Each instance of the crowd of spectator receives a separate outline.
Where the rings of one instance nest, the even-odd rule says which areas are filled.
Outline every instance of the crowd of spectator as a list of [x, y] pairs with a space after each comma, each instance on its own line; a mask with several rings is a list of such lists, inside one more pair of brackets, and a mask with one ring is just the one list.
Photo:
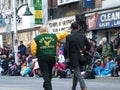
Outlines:
[[2, 48], [0, 48], [0, 73], [1, 75], [16, 76], [21, 76], [19, 75], [24, 76], [28, 75], [31, 76], [36, 76], [39, 72], [39, 66], [37, 62], [37, 59], [30, 54], [30, 45], [29, 43], [26, 47], [23, 43], [23, 41], [20, 41], [20, 45], [18, 47], [18, 61], [15, 61], [14, 55], [14, 51], [10, 48], [6, 47]]
[[[6, 75], [11, 76], [21, 76], [26, 77], [24, 76], [38, 77], [42, 76], [40, 72], [40, 69], [37, 60], [37, 58], [33, 57], [30, 52], [30, 45], [29, 43], [26, 47], [23, 43], [23, 41], [20, 41], [20, 45], [18, 47], [18, 60], [16, 63], [14, 56], [14, 51], [10, 48], [6, 47], [2, 48], [0, 48], [0, 75], [2, 76]], [[107, 42], [107, 38], [105, 36], [99, 43], [97, 42], [93, 39], [88, 38], [89, 41], [92, 47], [91, 48], [90, 53], [93, 57], [93, 61], [91, 66], [92, 68], [92, 72], [97, 76], [108, 76], [108, 75], [113, 77], [117, 77], [119, 76], [120, 68], [120, 60], [119, 45], [116, 45], [116, 39], [112, 37], [110, 43]], [[55, 57], [56, 59], [56, 64], [54, 65], [52, 75], [53, 73], [53, 77], [66, 78], [72, 77], [72, 72], [69, 67], [69, 66], [66, 62], [65, 58], [64, 57], [64, 42], [58, 42], [57, 47], [57, 56]], [[86, 67], [84, 67], [83, 70], [83, 72], [86, 72]]]
[[[37, 58], [36, 58], [31, 55], [30, 46], [30, 42], [26, 47], [23, 43], [23, 41], [20, 41], [20, 43], [18, 47], [18, 60], [16, 63], [14, 56], [14, 51], [12, 51], [12, 49], [7, 47], [1, 48], [0, 49], [0, 75], [2, 76], [6, 75], [11, 76], [23, 76], [23, 77], [27, 76], [34, 77], [38, 77], [42, 76], [40, 72], [40, 70], [37, 60]], [[62, 75], [63, 74], [59, 74], [63, 71], [64, 74], [64, 70], [66, 72], [67, 72], [70, 76], [71, 73], [69, 68], [69, 70], [67, 69], [67, 65], [66, 65], [63, 53], [64, 49], [64, 45], [63, 43], [59, 43], [58, 41], [57, 50], [58, 48], [57, 56], [55, 57], [57, 62], [56, 63], [53, 69], [53, 75], [54, 77], [58, 77]], [[65, 72], [65, 75], [61, 77], [67, 78], [66, 77], [66, 73]]]
[[90, 52], [93, 56], [93, 70], [95, 75], [104, 76], [108, 76], [117, 77], [119, 76], [120, 66], [120, 57], [119, 59], [120, 55], [118, 54], [117, 53], [117, 49], [118, 51], [117, 47], [116, 49], [115, 38], [111, 38], [111, 40], [109, 44], [106, 37], [103, 37], [101, 41], [100, 41], [98, 45], [97, 46], [97, 42], [95, 40], [91, 39], [89, 40], [91, 44], [92, 47], [91, 48]]

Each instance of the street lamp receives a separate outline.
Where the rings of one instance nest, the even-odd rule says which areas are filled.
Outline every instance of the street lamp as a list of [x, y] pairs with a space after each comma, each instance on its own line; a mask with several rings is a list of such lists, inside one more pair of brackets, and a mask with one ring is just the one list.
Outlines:
[[29, 16], [33, 15], [30, 11], [28, 5], [29, 4], [24, 4], [19, 7], [20, 8], [16, 8], [16, 0], [13, 0], [13, 13], [14, 11], [13, 18], [13, 27], [14, 31], [13, 29], [14, 33], [14, 48], [15, 58], [15, 62], [18, 63], [18, 40], [17, 27], [17, 21], [16, 20], [18, 19], [16, 19], [19, 9], [24, 6], [27, 6], [26, 13], [25, 11], [24, 16]]
[[17, 15], [19, 10], [24, 6], [27, 6], [26, 9], [25, 13], [22, 15], [26, 16], [30, 16], [33, 15], [28, 6], [28, 4], [24, 4], [22, 5], [16, 9], [16, 15]]

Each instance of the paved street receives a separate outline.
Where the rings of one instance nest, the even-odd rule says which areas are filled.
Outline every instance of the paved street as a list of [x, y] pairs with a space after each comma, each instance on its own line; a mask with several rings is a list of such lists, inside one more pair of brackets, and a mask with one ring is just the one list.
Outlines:
[[[42, 78], [28, 77], [17, 77], [13, 76], [15, 77], [2, 76], [2, 78], [0, 75], [0, 90], [43, 90], [42, 86], [42, 82], [43, 82]], [[104, 77], [104, 78], [91, 79], [87, 80], [87, 78], [85, 81], [88, 87], [88, 90], [120, 90], [120, 77], [118, 78], [113, 78], [109, 77], [109, 78]], [[72, 80], [73, 79], [65, 79], [53, 78], [53, 82], [52, 80], [53, 86], [53, 90], [71, 90]], [[80, 90], [79, 87], [79, 85], [78, 85], [76, 90]]]

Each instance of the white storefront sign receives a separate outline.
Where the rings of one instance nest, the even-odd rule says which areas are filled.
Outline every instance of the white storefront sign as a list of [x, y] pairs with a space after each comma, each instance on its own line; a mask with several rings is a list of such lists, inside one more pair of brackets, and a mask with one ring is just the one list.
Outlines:
[[65, 30], [65, 29], [69, 29], [72, 22], [75, 22], [75, 16], [73, 16], [69, 17], [62, 18], [51, 20], [48, 22], [49, 32], [52, 33], [58, 33]]
[[58, 0], [58, 5], [64, 5], [70, 3], [77, 2], [81, 0]]
[[120, 6], [120, 0], [103, 0], [102, 3], [102, 8], [114, 7], [115, 6]]

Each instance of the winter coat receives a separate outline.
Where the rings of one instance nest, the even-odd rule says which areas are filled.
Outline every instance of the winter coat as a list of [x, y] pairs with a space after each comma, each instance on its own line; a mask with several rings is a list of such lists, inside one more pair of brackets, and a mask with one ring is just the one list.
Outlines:
[[88, 40], [85, 35], [84, 35], [77, 30], [73, 30], [71, 34], [66, 37], [65, 47], [64, 52], [65, 59], [69, 58], [70, 60], [70, 67], [79, 66], [79, 59], [78, 55], [80, 50], [82, 50], [86, 49], [88, 52], [90, 50], [91, 46], [89, 42], [88, 41]]
[[22, 44], [23, 45], [19, 45], [18, 48], [19, 52], [21, 55], [25, 55], [26, 53], [26, 46]]
[[104, 45], [103, 46], [102, 51], [102, 55], [105, 56], [111, 56], [112, 54], [112, 50], [111, 52], [112, 49], [110, 44], [106, 44]]

